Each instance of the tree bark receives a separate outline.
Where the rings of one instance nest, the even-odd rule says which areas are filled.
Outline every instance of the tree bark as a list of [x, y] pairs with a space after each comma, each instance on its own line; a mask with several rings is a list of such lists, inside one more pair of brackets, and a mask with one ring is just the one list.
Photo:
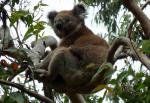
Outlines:
[[23, 86], [19, 84], [7, 81], [1, 80], [0, 78], [0, 84], [6, 85], [9, 86], [14, 87], [28, 94], [29, 95], [34, 97], [41, 101], [45, 102], [46, 103], [54, 103], [52, 100], [46, 97], [41, 95], [34, 91], [31, 91], [27, 89]]
[[123, 5], [127, 8], [129, 9], [127, 10], [130, 10], [138, 21], [140, 22], [141, 26], [142, 27], [145, 34], [146, 35], [144, 35], [146, 39], [150, 39], [150, 19], [146, 16], [142, 10], [137, 4], [135, 0], [121, 0], [123, 1]]
[[111, 47], [107, 58], [107, 62], [113, 63], [112, 62], [114, 61], [112, 61], [114, 57], [114, 55], [116, 51], [120, 45], [128, 46], [130, 49], [141, 63], [149, 70], [150, 70], [150, 59], [148, 58], [141, 52], [134, 47], [136, 47], [134, 43], [131, 42], [128, 38], [122, 37], [123, 38], [119, 38], [115, 40]]

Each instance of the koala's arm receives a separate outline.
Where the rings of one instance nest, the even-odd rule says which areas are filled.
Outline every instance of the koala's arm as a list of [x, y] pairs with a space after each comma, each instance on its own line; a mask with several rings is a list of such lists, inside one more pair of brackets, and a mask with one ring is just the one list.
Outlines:
[[52, 52], [49, 52], [47, 56], [42, 60], [43, 61], [35, 65], [35, 68], [38, 69], [45, 69], [46, 70], [48, 66], [51, 59]]

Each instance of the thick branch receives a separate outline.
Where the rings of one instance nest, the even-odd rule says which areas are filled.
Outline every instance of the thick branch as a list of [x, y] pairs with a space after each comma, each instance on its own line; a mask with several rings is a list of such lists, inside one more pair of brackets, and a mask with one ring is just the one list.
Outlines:
[[6, 27], [5, 29], [2, 25], [0, 28], [0, 41], [1, 39], [0, 45], [0, 49], [7, 49], [11, 47], [14, 47], [14, 43], [11, 35], [10, 34], [10, 30], [6, 25]]
[[34, 97], [41, 101], [43, 101], [47, 103], [55, 103], [53, 101], [46, 97], [36, 93], [37, 92], [32, 91], [29, 91], [29, 90], [25, 88], [21, 85], [14, 83], [2, 80], [0, 80], [0, 84], [6, 85], [17, 88], [18, 89], [28, 94], [29, 95]]
[[[133, 25], [134, 25], [137, 20], [135, 17], [132, 22], [130, 24], [128, 28], [128, 37], [131, 38], [131, 34]], [[149, 3], [150, 5], [150, 1], [147, 1], [141, 8], [143, 10]], [[143, 36], [143, 35], [142, 34], [142, 36]]]
[[150, 61], [143, 53], [138, 50], [135, 49], [136, 46], [132, 43], [130, 41], [128, 38], [122, 37], [123, 38], [118, 38], [112, 45], [109, 52], [107, 60], [107, 62], [110, 62], [111, 63], [114, 57], [114, 55], [116, 51], [120, 45], [128, 46], [133, 53], [135, 54], [139, 61], [141, 61], [142, 64], [150, 70]]
[[115, 63], [117, 60], [127, 58], [128, 56], [132, 57], [133, 60], [138, 60], [137, 55], [136, 57], [135, 52], [134, 54], [132, 50], [132, 52], [128, 49], [127, 51], [123, 51], [121, 54], [115, 55], [113, 59], [113, 63]]
[[[108, 57], [107, 58], [106, 63], [109, 62], [113, 64], [114, 63], [113, 60], [115, 53], [119, 47], [119, 46], [123, 45], [124, 46], [128, 46], [130, 49], [138, 59], [140, 61], [141, 61], [142, 64], [147, 67], [148, 70], [150, 70], [150, 61], [144, 54], [139, 51], [135, 49], [135, 45], [133, 43], [132, 44], [128, 38], [122, 37], [123, 38], [119, 38], [116, 40], [115, 41], [112, 45], [109, 51]], [[96, 84], [94, 83], [100, 80], [98, 79], [102, 79], [100, 77], [101, 75], [101, 71], [99, 74], [99, 72], [95, 74], [91, 80], [90, 84], [88, 85]]]
[[145, 34], [145, 38], [148, 38], [146, 39], [150, 38], [150, 22], [149, 18], [145, 15], [141, 8], [136, 4], [135, 0], [122, 0], [124, 5], [125, 6], [132, 12], [137, 20], [139, 20], [140, 23], [142, 27]]

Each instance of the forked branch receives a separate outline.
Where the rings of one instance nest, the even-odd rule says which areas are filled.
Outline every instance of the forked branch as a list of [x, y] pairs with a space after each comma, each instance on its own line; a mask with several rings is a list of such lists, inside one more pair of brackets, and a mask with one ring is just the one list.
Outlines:
[[138, 59], [140, 62], [141, 60], [141, 62], [146, 68], [150, 70], [150, 61], [147, 57], [147, 55], [146, 57], [143, 53], [136, 49], [136, 47], [134, 43], [131, 44], [131, 42], [128, 38], [122, 37], [120, 38], [119, 38], [113, 43], [111, 47], [108, 55], [107, 62], [110, 62], [111, 63], [113, 59], [115, 53], [119, 46], [124, 45], [124, 46], [128, 46], [130, 49]]

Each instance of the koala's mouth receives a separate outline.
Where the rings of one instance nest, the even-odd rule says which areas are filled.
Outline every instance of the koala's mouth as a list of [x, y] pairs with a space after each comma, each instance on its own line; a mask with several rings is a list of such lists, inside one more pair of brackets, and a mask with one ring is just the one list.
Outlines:
[[60, 34], [65, 33], [63, 28], [60, 28], [56, 27], [56, 29]]
[[63, 33], [64, 31], [64, 29], [60, 28], [56, 28], [56, 29], [59, 33]]
[[61, 23], [57, 23], [54, 25], [56, 29], [59, 34], [60, 38], [61, 37], [65, 36], [65, 32], [64, 25]]
[[60, 28], [56, 28], [55, 26], [57, 33], [58, 34], [55, 34], [61, 38], [65, 36], [65, 32], [64, 29]]

